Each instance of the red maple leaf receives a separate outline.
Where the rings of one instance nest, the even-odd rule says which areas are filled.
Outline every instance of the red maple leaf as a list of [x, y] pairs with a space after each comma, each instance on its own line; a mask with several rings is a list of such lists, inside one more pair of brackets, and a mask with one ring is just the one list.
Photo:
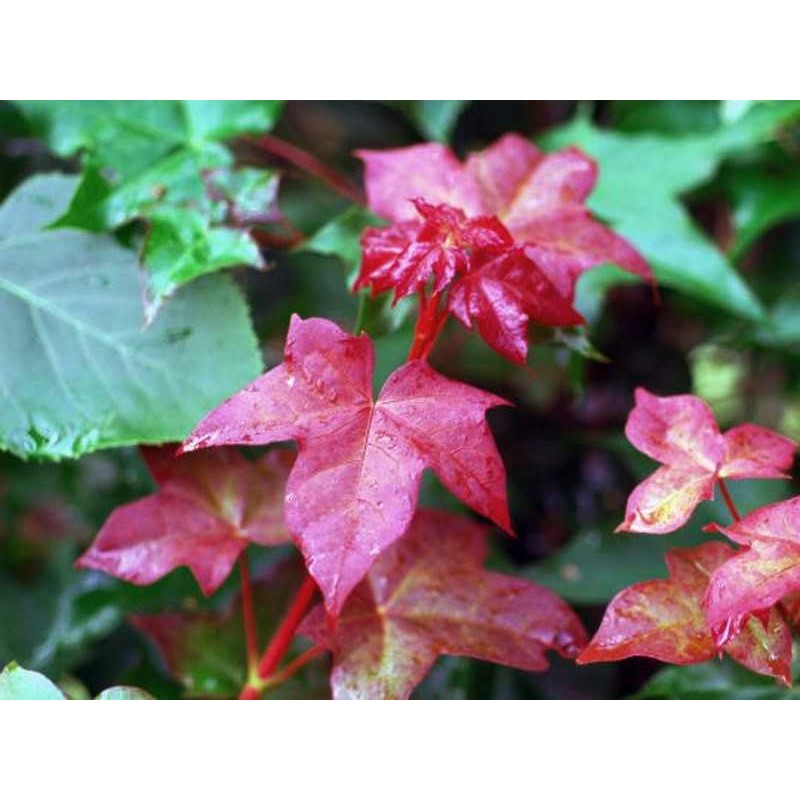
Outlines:
[[379, 553], [404, 533], [415, 511], [422, 471], [430, 467], [459, 499], [510, 532], [503, 465], [484, 417], [489, 408], [508, 403], [501, 398], [440, 376], [423, 361], [410, 361], [391, 374], [376, 401], [372, 394], [374, 352], [368, 336], [350, 336], [333, 323], [323, 319], [302, 320], [294, 314], [290, 325], [283, 362], [210, 413], [183, 444], [184, 451], [226, 444], [262, 444], [291, 439], [299, 441], [299, 455], [287, 484], [285, 511], [287, 524], [305, 557], [310, 572], [320, 587], [329, 613], [335, 618], [353, 587], [363, 578]]
[[524, 246], [529, 256], [568, 300], [573, 300], [576, 279], [588, 268], [610, 262], [652, 282], [652, 273], [642, 256], [624, 239], [592, 218], [584, 203], [598, 179], [596, 163], [576, 148], [569, 148], [553, 154], [542, 154], [531, 142], [516, 134], [507, 134], [485, 150], [471, 155], [463, 165], [444, 145], [428, 144], [383, 151], [360, 151], [356, 153], [365, 161], [367, 195], [370, 209], [394, 223], [417, 220], [416, 208], [407, 201], [420, 197], [432, 204], [445, 204], [461, 209], [468, 217], [495, 216], [509, 230], [516, 244]]
[[220, 449], [174, 459], [175, 447], [171, 446], [143, 447], [141, 451], [159, 488], [154, 494], [115, 509], [103, 526], [91, 546], [76, 562], [77, 567], [98, 569], [123, 580], [139, 585], [151, 584], [179, 566], [188, 566], [206, 595], [213, 593], [228, 576], [237, 558], [249, 544], [276, 545], [290, 540], [283, 518], [281, 502], [288, 473], [295, 456], [287, 451], [274, 451], [253, 463], [233, 449]]
[[367, 228], [362, 236], [362, 265], [354, 290], [370, 286], [373, 294], [395, 288], [395, 301], [421, 290], [433, 276], [432, 297], [440, 294], [456, 275], [470, 270], [476, 258], [499, 253], [513, 246], [513, 239], [503, 225], [494, 217], [467, 218], [462, 210], [443, 204], [434, 206], [418, 198], [411, 201], [422, 219], [402, 222], [385, 228]]
[[460, 516], [420, 508], [407, 534], [382, 555], [347, 601], [334, 632], [330, 632], [321, 608], [313, 609], [299, 630], [333, 651], [332, 690], [335, 699], [406, 699], [441, 654], [460, 655], [529, 670], [541, 671], [547, 668], [546, 650], [552, 649], [567, 657], [575, 657], [587, 638], [578, 618], [564, 601], [548, 590], [526, 580], [482, 569], [487, 552], [485, 528]]
[[639, 387], [635, 392], [636, 404], [630, 414], [625, 428], [626, 436], [636, 448], [664, 465], [634, 489], [628, 500], [625, 519], [616, 530], [653, 533], [667, 533], [682, 527], [701, 500], [712, 499], [717, 479], [786, 478], [785, 471], [791, 467], [797, 446], [795, 442], [770, 430], [751, 424], [738, 425], [722, 435], [709, 406], [702, 399], [689, 395], [658, 397]]
[[[709, 583], [709, 576], [736, 558], [734, 550], [720, 542], [708, 542], [698, 547], [670, 550], [666, 556], [670, 578], [636, 584], [621, 591], [611, 600], [598, 631], [578, 659], [579, 664], [614, 661], [634, 656], [644, 656], [675, 664], [693, 664], [711, 659], [719, 653], [719, 647], [712, 638], [711, 627], [703, 608], [703, 598]], [[752, 616], [737, 635], [724, 644], [724, 652], [754, 672], [775, 677], [788, 685], [791, 681], [791, 633], [779, 610], [774, 607], [763, 620]]]
[[502, 254], [489, 258], [478, 268], [466, 274], [454, 283], [447, 297], [447, 308], [467, 329], [476, 324], [481, 337], [494, 349], [507, 358], [518, 363], [525, 363], [528, 348], [527, 337], [528, 322], [532, 321], [551, 326], [565, 326], [585, 324], [585, 320], [556, 289], [547, 277], [527, 256], [521, 248], [510, 248]]
[[707, 617], [718, 642], [723, 643], [736, 635], [751, 615], [771, 608], [782, 599], [787, 598], [787, 607], [796, 619], [797, 599], [790, 596], [800, 590], [800, 496], [789, 500], [768, 505], [756, 510], [729, 526], [711, 524], [704, 530], [722, 533], [746, 548], [721, 565], [711, 576], [704, 602]]

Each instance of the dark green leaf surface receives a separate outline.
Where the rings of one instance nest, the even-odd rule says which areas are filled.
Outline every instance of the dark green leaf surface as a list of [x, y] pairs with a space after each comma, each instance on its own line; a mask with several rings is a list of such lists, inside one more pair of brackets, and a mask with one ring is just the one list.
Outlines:
[[104, 447], [180, 440], [214, 406], [260, 372], [260, 361], [243, 300], [232, 284], [217, 275], [186, 288], [154, 325], [145, 329], [136, 256], [107, 237], [69, 230], [28, 233], [24, 215], [15, 215], [14, 230], [21, 234], [0, 239], [0, 318], [3, 328], [0, 357], [0, 447], [23, 457], [73, 457]]
[[773, 680], [756, 674], [740, 666], [730, 659], [726, 658], [722, 661], [710, 661], [695, 665], [679, 667], [670, 666], [659, 671], [634, 697], [641, 699], [717, 699], [721, 700], [772, 699], [800, 699], [800, 688], [787, 689]]
[[762, 166], [747, 168], [740, 167], [729, 175], [725, 182], [733, 197], [735, 237], [730, 255], [735, 258], [741, 257], [761, 234], [778, 223], [800, 218], [800, 168], [787, 161], [772, 169]]

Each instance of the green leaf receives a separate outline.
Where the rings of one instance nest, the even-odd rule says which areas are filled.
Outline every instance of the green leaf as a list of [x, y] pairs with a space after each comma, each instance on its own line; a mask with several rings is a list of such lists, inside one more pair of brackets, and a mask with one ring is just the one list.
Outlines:
[[638, 699], [717, 699], [723, 700], [768, 699], [800, 699], [800, 688], [787, 689], [769, 678], [755, 674], [726, 657], [722, 662], [714, 660], [695, 665], [678, 667], [670, 666], [661, 670], [634, 696]]
[[220, 140], [247, 133], [266, 132], [275, 124], [282, 108], [281, 101], [21, 101], [17, 103], [29, 119], [37, 133], [44, 137], [54, 152], [67, 158], [84, 149], [93, 149], [103, 163], [126, 174], [138, 171], [179, 147], [188, 147], [207, 140]]
[[718, 128], [721, 120], [721, 110], [719, 101], [612, 101], [610, 112], [614, 128], [627, 133], [658, 133], [668, 135], [680, 135], [709, 132]]
[[[179, 285], [212, 271], [237, 264], [262, 266], [258, 248], [242, 227], [275, 215], [276, 176], [273, 172], [253, 169], [232, 171], [233, 155], [220, 141], [241, 134], [269, 131], [277, 118], [281, 104], [275, 101], [27, 101], [20, 104], [34, 126], [55, 152], [65, 156], [84, 154], [84, 171], [79, 189], [58, 224], [94, 231], [112, 230], [136, 219], [151, 220], [157, 242], [145, 247], [144, 260], [150, 297], [156, 305]], [[166, 266], [177, 252], [178, 267]], [[215, 186], [206, 185], [208, 177], [215, 177]], [[179, 222], [186, 225], [186, 230], [174, 230]], [[231, 226], [225, 229], [213, 227], [224, 222]], [[163, 250], [160, 242], [169, 240]]]
[[759, 302], [720, 250], [699, 231], [680, 202], [680, 196], [708, 181], [724, 158], [739, 150], [770, 140], [780, 125], [798, 118], [800, 104], [793, 103], [758, 103], [736, 122], [709, 133], [669, 138], [651, 134], [629, 135], [598, 129], [585, 119], [579, 119], [545, 138], [548, 149], [576, 144], [598, 161], [600, 169], [598, 185], [588, 201], [592, 210], [638, 247], [652, 265], [659, 283], [750, 320], [763, 321], [764, 311]]
[[757, 330], [755, 339], [760, 343], [769, 346], [797, 350], [800, 345], [800, 288], [794, 287], [786, 292], [770, 310], [768, 322]]
[[79, 181], [77, 177], [56, 173], [36, 175], [20, 186], [0, 207], [0, 240], [38, 231], [53, 223], [64, 214], [78, 186]]
[[152, 320], [163, 300], [174, 292], [177, 287], [201, 275], [227, 267], [239, 265], [251, 265], [263, 268], [264, 264], [258, 247], [247, 232], [231, 228], [211, 226], [207, 218], [200, 213], [192, 210], [166, 206], [153, 211], [149, 216], [150, 230], [143, 254], [150, 276], [148, 283], [148, 321]]
[[426, 139], [447, 143], [450, 138], [461, 113], [470, 101], [462, 100], [420, 100], [411, 102], [411, 115], [417, 126]]
[[354, 280], [360, 265], [361, 257], [360, 238], [365, 228], [381, 225], [382, 221], [368, 210], [360, 206], [353, 205], [344, 212], [331, 220], [296, 248], [296, 252], [312, 252], [339, 258], [348, 269], [348, 284]]
[[774, 225], [800, 217], [800, 168], [787, 160], [777, 166], [739, 167], [726, 176], [725, 183], [733, 198], [733, 215], [735, 226], [735, 237], [731, 252], [733, 258], [740, 258], [760, 235]]
[[[619, 590], [638, 582], [667, 576], [664, 560], [666, 551], [674, 548], [695, 546], [711, 537], [701, 532], [702, 525], [714, 521], [728, 521], [730, 517], [722, 501], [718, 499], [700, 505], [691, 522], [681, 530], [668, 536], [658, 536], [642, 534], [612, 533], [615, 522], [610, 523], [607, 530], [587, 530], [580, 532], [561, 550], [553, 556], [529, 567], [524, 572], [525, 576], [548, 587], [572, 603], [592, 605], [607, 603]], [[791, 488], [775, 481], [739, 481], [729, 486], [739, 509], [744, 512], [765, 504], [788, 498]]]
[[0, 700], [62, 700], [66, 699], [58, 687], [47, 678], [39, 673], [24, 669], [14, 662], [10, 662], [0, 674]]
[[236, 289], [224, 278], [213, 275], [186, 288], [152, 326], [145, 329], [136, 256], [107, 237], [67, 229], [23, 234], [0, 239], [0, 313], [5, 333], [0, 342], [0, 447], [23, 457], [70, 458], [105, 447], [182, 440], [205, 413], [261, 372], [260, 359], [244, 301]]
[[94, 700], [153, 700], [155, 698], [147, 692], [141, 689], [135, 687], [121, 686], [117, 686], [103, 690]]

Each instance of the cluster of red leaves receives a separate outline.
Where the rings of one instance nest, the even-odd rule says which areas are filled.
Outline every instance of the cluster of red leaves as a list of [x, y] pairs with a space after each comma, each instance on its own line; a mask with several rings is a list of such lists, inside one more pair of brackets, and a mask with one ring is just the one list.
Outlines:
[[482, 337], [495, 351], [516, 362], [524, 363], [527, 353], [527, 325], [531, 321], [550, 326], [575, 326], [585, 321], [572, 306], [577, 278], [588, 268], [610, 261], [650, 281], [652, 274], [644, 259], [625, 240], [592, 218], [584, 203], [597, 180], [597, 164], [574, 147], [546, 156], [525, 138], [509, 133], [486, 149], [470, 156], [463, 165], [444, 145], [427, 144], [386, 151], [361, 151], [365, 163], [368, 202], [373, 212], [393, 222], [389, 227], [369, 229], [362, 235], [363, 262], [354, 288], [371, 287], [373, 294], [394, 289], [396, 299], [430, 288], [428, 299], [437, 299], [449, 288], [443, 307], [469, 329], [475, 325]]
[[[413, 524], [422, 472], [427, 467], [463, 502], [511, 533], [503, 464], [485, 420], [486, 410], [506, 402], [488, 393], [443, 377], [420, 359], [406, 363], [390, 375], [376, 400], [372, 391], [374, 355], [368, 336], [350, 336], [329, 320], [292, 317], [283, 362], [211, 412], [185, 441], [177, 460], [169, 449], [142, 449], [159, 489], [155, 494], [115, 510], [80, 563], [136, 583], [150, 583], [181, 564], [190, 567], [206, 594], [216, 590], [248, 543], [280, 544], [291, 534], [323, 596], [325, 625], [306, 628], [335, 652], [334, 689], [335, 695], [406, 697], [440, 653], [458, 653], [532, 669], [544, 669], [546, 647], [574, 657], [586, 640], [580, 622], [565, 604], [547, 590], [525, 581], [484, 572], [485, 531], [460, 517], [419, 511]], [[229, 445], [262, 445], [293, 439], [300, 445], [296, 461], [284, 451], [273, 452], [251, 463]], [[384, 649], [394, 653], [390, 675], [376, 676]], [[371, 617], [363, 610], [372, 592]], [[365, 648], [378, 660], [371, 668]]]
[[[723, 651], [755, 672], [773, 676], [788, 684], [791, 680], [792, 641], [787, 619], [796, 625], [798, 603], [793, 594], [800, 590], [800, 497], [758, 509], [730, 525], [711, 524], [704, 530], [724, 534], [742, 549], [736, 550], [721, 542], [711, 541], [691, 549], [674, 549], [667, 554], [668, 579], [649, 581], [626, 588], [612, 599], [598, 632], [579, 659], [579, 664], [615, 660], [632, 656], [647, 656], [671, 663], [689, 664], [707, 660]], [[746, 423], [721, 434], [710, 409], [701, 399], [687, 395], [659, 398], [640, 388], [626, 426], [627, 437], [637, 448], [662, 464], [656, 472], [635, 488], [629, 499], [625, 519], [618, 530], [663, 534], [683, 526], [700, 501], [713, 498], [714, 486], [728, 478], [786, 478], [793, 461], [797, 443], [770, 430]]]
[[[498, 352], [519, 363], [527, 357], [527, 322], [571, 326], [584, 321], [572, 307], [577, 276], [592, 266], [610, 261], [650, 281], [650, 268], [629, 244], [591, 217], [584, 203], [598, 176], [594, 161], [573, 148], [545, 156], [520, 136], [508, 135], [462, 164], [440, 144], [363, 154], [370, 207], [393, 224], [364, 232], [362, 268], [355, 287], [420, 296], [420, 316], [409, 360], [391, 374], [375, 400], [372, 390], [374, 355], [368, 336], [351, 336], [328, 320], [291, 318], [283, 362], [203, 418], [173, 459], [172, 450], [144, 448], [143, 454], [159, 487], [155, 494], [115, 510], [80, 563], [138, 584], [151, 583], [178, 566], [189, 566], [206, 594], [216, 591], [248, 544], [275, 545], [291, 539], [302, 552], [308, 572], [322, 592], [323, 605], [305, 621], [304, 631], [334, 655], [332, 686], [336, 697], [407, 697], [440, 654], [460, 654], [534, 670], [545, 669], [547, 648], [574, 658], [587, 640], [578, 618], [557, 596], [527, 581], [484, 571], [486, 531], [463, 518], [416, 509], [422, 472], [431, 468], [458, 499], [511, 534], [504, 467], [484, 416], [505, 400], [438, 374], [424, 360], [449, 313], [480, 334]], [[303, 587], [276, 631], [258, 668], [265, 680], [291, 638], [312, 593]], [[230, 446], [271, 444], [291, 440], [299, 446], [296, 460], [281, 450], [251, 462]], [[248, 629], [248, 671], [254, 663], [255, 620]]]

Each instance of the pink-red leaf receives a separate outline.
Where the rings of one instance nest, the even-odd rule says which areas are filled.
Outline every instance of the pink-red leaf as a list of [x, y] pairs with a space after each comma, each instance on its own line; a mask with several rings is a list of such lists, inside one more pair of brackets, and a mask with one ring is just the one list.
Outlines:
[[358, 154], [365, 161], [367, 194], [370, 207], [375, 213], [396, 222], [416, 219], [409, 201], [420, 196], [432, 204], [446, 203], [461, 209], [469, 216], [489, 215], [498, 217], [511, 233], [516, 243], [527, 247], [530, 256], [569, 301], [573, 297], [575, 280], [586, 269], [609, 261], [648, 280], [654, 279], [648, 265], [633, 247], [615, 233], [592, 218], [584, 204], [597, 179], [597, 169], [593, 160], [573, 147], [547, 156], [520, 135], [508, 134], [483, 151], [471, 155], [463, 166], [443, 145], [429, 144], [385, 151], [362, 151]]
[[299, 441], [299, 456], [287, 484], [285, 510], [287, 524], [306, 559], [308, 569], [321, 588], [329, 614], [336, 617], [352, 588], [363, 578], [379, 553], [404, 533], [414, 514], [422, 471], [430, 467], [459, 499], [510, 532], [504, 468], [484, 416], [489, 408], [507, 403], [498, 397], [442, 377], [422, 361], [411, 361], [391, 374], [375, 402], [372, 396], [373, 351], [368, 337], [348, 335], [330, 321], [320, 319], [292, 318], [283, 362], [210, 413], [184, 443], [184, 450], [227, 444], [260, 444], [289, 439]]
[[[668, 579], [643, 582], [624, 589], [613, 598], [607, 609], [600, 627], [588, 647], [581, 654], [577, 662], [583, 664], [618, 660], [634, 656], [644, 656], [675, 664], [694, 664], [715, 657], [720, 650], [712, 637], [709, 623], [704, 612], [702, 602], [709, 580], [709, 575], [735, 555], [731, 548], [720, 542], [709, 542], [695, 548], [677, 549], [667, 552]], [[779, 611], [774, 609], [765, 623], [753, 617], [744, 629], [723, 648], [727, 654], [757, 673], [773, 676], [788, 684], [791, 679], [791, 634]]]
[[797, 445], [793, 440], [762, 427], [750, 424], [743, 424], [730, 429], [724, 435], [727, 448], [727, 457], [720, 469], [720, 477], [736, 479], [769, 478], [789, 478], [787, 472], [791, 469]]
[[587, 640], [582, 625], [572, 610], [551, 591], [525, 580], [482, 569], [486, 553], [486, 530], [472, 521], [442, 512], [419, 510], [406, 536], [381, 555], [347, 602], [332, 635], [320, 607], [312, 611], [300, 630], [334, 651], [334, 664], [331, 679], [335, 699], [399, 699], [408, 697], [440, 654], [467, 656], [529, 670], [547, 669], [546, 650], [552, 649], [567, 657], [574, 657]]
[[707, 530], [724, 533], [739, 544], [745, 545], [745, 549], [717, 569], [711, 577], [704, 602], [709, 622], [718, 641], [725, 642], [740, 629], [750, 615], [770, 608], [784, 598], [800, 590], [800, 496], [789, 500], [768, 505], [754, 511], [730, 526], [710, 525]]
[[118, 578], [140, 585], [152, 583], [180, 566], [188, 566], [206, 595], [212, 594], [227, 577], [240, 553], [251, 543], [274, 546], [290, 540], [283, 520], [282, 499], [287, 478], [294, 456], [286, 451], [272, 451], [256, 463], [249, 461], [233, 449], [222, 449], [175, 458], [173, 445], [157, 448], [142, 448], [143, 454], [159, 486], [154, 494], [116, 509], [104, 524], [92, 545], [77, 561], [77, 566], [101, 570]]
[[432, 296], [437, 296], [458, 274], [472, 270], [478, 256], [483, 257], [502, 252], [513, 246], [513, 238], [495, 217], [479, 217], [469, 220], [462, 210], [442, 204], [436, 206], [417, 198], [412, 202], [422, 220], [400, 222], [386, 228], [367, 228], [362, 237], [362, 265], [354, 289], [371, 286], [373, 294], [395, 288], [395, 300], [414, 293], [426, 286], [433, 278]]
[[496, 351], [513, 361], [524, 363], [527, 356], [527, 332], [529, 320], [551, 326], [578, 325], [586, 323], [583, 318], [557, 290], [537, 265], [526, 256], [521, 248], [510, 248], [504, 253], [494, 257], [456, 281], [447, 298], [448, 310], [468, 328], [476, 325], [481, 336]]
[[635, 394], [636, 403], [628, 418], [625, 431], [628, 438], [640, 451], [663, 464], [658, 470], [635, 488], [628, 500], [625, 518], [617, 530], [653, 533], [668, 533], [682, 526], [690, 517], [699, 502], [713, 498], [714, 486], [719, 478], [781, 478], [792, 465], [796, 443], [788, 438], [756, 425], [740, 425], [722, 435], [708, 405], [699, 398], [689, 395], [658, 397], [639, 387]]

